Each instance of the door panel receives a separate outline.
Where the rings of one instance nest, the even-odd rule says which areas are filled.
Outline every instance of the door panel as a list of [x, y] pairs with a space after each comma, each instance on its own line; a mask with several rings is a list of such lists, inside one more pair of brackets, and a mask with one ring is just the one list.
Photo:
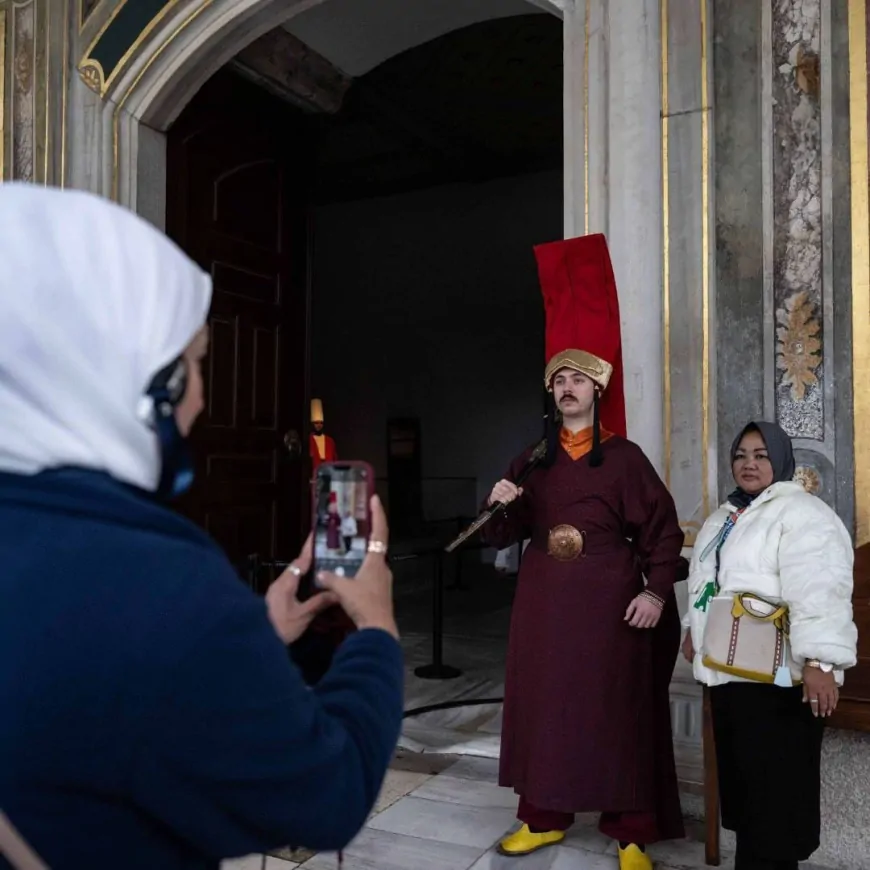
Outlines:
[[236, 564], [255, 551], [262, 559], [290, 558], [301, 544], [307, 497], [307, 473], [303, 463], [291, 459], [282, 442], [288, 428], [304, 433], [307, 387], [308, 253], [306, 167], [308, 163], [304, 117], [266, 93], [224, 71], [213, 78], [194, 99], [169, 132], [167, 232], [214, 278], [214, 296], [210, 314], [211, 348], [205, 368], [206, 410], [191, 436], [197, 459], [197, 483], [179, 507], [212, 534]]

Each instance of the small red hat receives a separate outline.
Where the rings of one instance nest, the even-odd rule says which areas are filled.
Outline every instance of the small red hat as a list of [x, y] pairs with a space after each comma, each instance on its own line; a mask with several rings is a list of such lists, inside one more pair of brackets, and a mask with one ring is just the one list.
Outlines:
[[329, 494], [329, 504], [337, 504], [337, 493], [333, 491], [332, 490]]
[[566, 367], [581, 371], [592, 379], [602, 391], [600, 406], [601, 424], [610, 431], [625, 437], [626, 429], [619, 307], [614, 275], [605, 237], [601, 233], [535, 246], [535, 252], [546, 315], [546, 385], [549, 390], [554, 372]]

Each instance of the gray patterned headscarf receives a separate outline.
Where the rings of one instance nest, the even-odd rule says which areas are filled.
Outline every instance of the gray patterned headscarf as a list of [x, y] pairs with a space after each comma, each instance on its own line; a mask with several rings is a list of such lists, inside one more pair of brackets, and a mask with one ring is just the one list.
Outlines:
[[[732, 466], [742, 438], [749, 432], [754, 431], [759, 432], [767, 448], [769, 458], [773, 471], [773, 483], [792, 480], [795, 473], [795, 461], [791, 439], [779, 425], [764, 421], [754, 421], [747, 424], [740, 432], [732, 443], [730, 454]], [[745, 492], [738, 487], [729, 497], [729, 502], [739, 508], [748, 506], [756, 497]]]

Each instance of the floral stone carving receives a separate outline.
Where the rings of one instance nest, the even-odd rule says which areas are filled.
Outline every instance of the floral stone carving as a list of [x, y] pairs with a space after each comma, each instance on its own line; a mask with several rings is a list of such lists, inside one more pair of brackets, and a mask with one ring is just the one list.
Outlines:
[[818, 383], [816, 371], [821, 362], [821, 341], [818, 337], [821, 331], [821, 325], [816, 315], [814, 306], [806, 291], [801, 291], [789, 297], [782, 308], [777, 311], [777, 367], [782, 373], [782, 384], [788, 386], [793, 400], [800, 401], [804, 399], [808, 388]]
[[808, 493], [816, 495], [820, 492], [822, 485], [821, 478], [817, 470], [809, 466], [800, 466], [795, 470], [794, 481], [800, 483]]

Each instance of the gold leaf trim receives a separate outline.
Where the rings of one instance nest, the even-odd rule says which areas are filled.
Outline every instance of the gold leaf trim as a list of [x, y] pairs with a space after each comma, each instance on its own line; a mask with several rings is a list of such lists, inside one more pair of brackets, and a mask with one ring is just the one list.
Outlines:
[[102, 97], [104, 86], [104, 72], [101, 65], [98, 61], [92, 59], [88, 59], [79, 66], [79, 73], [82, 80], [88, 87]]

